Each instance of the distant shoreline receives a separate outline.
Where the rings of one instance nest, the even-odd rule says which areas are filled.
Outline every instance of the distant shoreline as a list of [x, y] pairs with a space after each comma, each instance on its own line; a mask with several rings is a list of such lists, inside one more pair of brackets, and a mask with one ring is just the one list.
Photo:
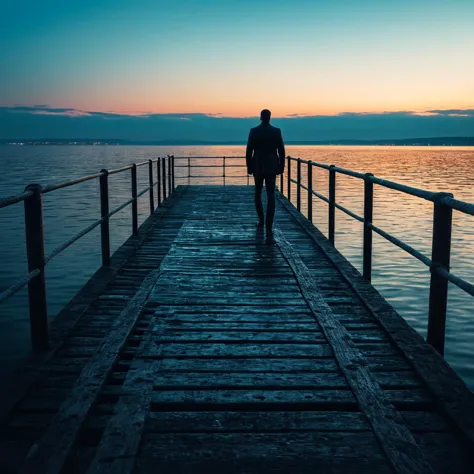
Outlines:
[[[155, 141], [139, 141], [115, 139], [78, 139], [0, 139], [0, 145], [15, 146], [245, 146], [247, 141], [228, 141], [224, 142], [210, 141], [179, 140]], [[286, 145], [308, 146], [312, 145], [329, 146], [444, 146], [448, 147], [453, 146], [474, 146], [474, 137], [432, 137], [428, 138], [387, 139], [379, 140], [354, 140], [350, 139], [311, 141], [285, 141]]]

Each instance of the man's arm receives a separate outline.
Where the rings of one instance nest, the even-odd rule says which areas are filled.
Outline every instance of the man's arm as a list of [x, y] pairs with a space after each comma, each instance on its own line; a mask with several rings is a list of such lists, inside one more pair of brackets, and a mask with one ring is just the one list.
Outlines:
[[254, 149], [254, 141], [252, 132], [252, 128], [249, 133], [249, 134], [246, 151], [246, 161], [248, 174], [252, 174], [253, 170], [252, 169], [252, 160]]
[[285, 153], [285, 149], [281, 132], [281, 129], [280, 131], [278, 145], [278, 153], [280, 164], [280, 173], [283, 173], [285, 166], [285, 159], [286, 155]]

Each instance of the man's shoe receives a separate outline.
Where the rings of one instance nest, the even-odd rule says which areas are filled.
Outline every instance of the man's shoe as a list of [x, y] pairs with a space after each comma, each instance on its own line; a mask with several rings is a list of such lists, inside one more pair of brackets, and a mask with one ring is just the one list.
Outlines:
[[269, 232], [267, 229], [266, 240], [267, 241], [265, 241], [267, 245], [271, 245], [276, 243], [275, 239], [274, 238], [273, 232], [270, 230]]
[[268, 235], [266, 238], [265, 243], [268, 245], [272, 245], [276, 243], [275, 239], [274, 239], [273, 235]]

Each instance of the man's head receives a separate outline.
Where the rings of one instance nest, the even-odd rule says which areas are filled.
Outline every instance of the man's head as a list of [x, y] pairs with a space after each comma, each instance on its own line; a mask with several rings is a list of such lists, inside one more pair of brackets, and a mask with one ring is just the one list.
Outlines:
[[270, 122], [271, 114], [270, 110], [266, 109], [263, 109], [260, 114], [260, 118], [262, 122], [266, 122], [266, 123]]

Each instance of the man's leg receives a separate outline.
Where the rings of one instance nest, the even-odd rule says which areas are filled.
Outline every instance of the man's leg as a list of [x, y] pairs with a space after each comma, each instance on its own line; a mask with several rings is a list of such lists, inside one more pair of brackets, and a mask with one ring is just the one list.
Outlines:
[[259, 225], [261, 222], [262, 226], [264, 222], [264, 213], [261, 195], [262, 194], [264, 178], [260, 176], [256, 175], [254, 175], [255, 187], [255, 205], [257, 213], [259, 220]]
[[265, 176], [265, 182], [267, 197], [267, 207], [266, 222], [266, 226], [267, 232], [271, 233], [272, 231], [275, 212], [275, 207], [276, 203], [275, 198], [275, 193], [276, 175], [270, 176]]

